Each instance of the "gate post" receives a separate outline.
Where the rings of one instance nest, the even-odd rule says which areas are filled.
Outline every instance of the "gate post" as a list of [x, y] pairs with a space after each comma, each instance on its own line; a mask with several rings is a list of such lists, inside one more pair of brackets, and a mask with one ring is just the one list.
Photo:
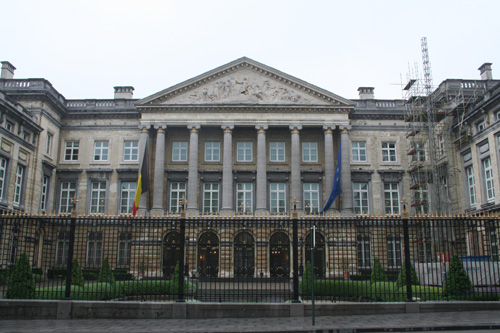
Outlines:
[[185, 255], [185, 223], [186, 219], [185, 206], [187, 203], [187, 201], [184, 197], [181, 202], [182, 208], [180, 215], [181, 216], [180, 221], [180, 249], [179, 268], [178, 298], [177, 302], [185, 302], [184, 285], [184, 271], [185, 259], [184, 261]]
[[293, 204], [292, 220], [293, 226], [292, 224], [293, 232], [293, 298], [292, 303], [299, 303], [299, 277], [298, 272], [299, 268], [298, 259], [298, 214], [296, 208], [297, 201], [298, 200], [294, 199]]
[[75, 233], [76, 227], [76, 216], [77, 218], [76, 209], [76, 204], [77, 200], [72, 198], [71, 202], [73, 205], [71, 213], [69, 243], [67, 263], [66, 287], [65, 290], [65, 299], [70, 299], [71, 297], [72, 271], [74, 250]]
[[408, 213], [406, 210], [406, 203], [403, 198], [403, 207], [402, 218], [403, 226], [404, 248], [404, 262], [406, 274], [406, 285], [407, 297], [406, 302], [413, 302], [411, 279], [411, 268], [410, 247], [409, 236]]

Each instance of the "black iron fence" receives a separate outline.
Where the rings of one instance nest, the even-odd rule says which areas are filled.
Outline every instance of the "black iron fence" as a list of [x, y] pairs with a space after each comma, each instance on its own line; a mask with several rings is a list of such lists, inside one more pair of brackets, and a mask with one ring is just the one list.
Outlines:
[[[226, 302], [277, 302], [306, 300], [311, 298], [313, 282], [315, 298], [330, 301], [386, 301], [463, 299], [474, 300], [498, 300], [500, 293], [500, 271], [498, 237], [500, 218], [489, 216], [435, 217], [340, 217], [304, 216], [297, 218], [282, 216], [259, 218], [254, 216], [234, 217], [207, 216], [182, 218], [177, 216], [138, 218], [92, 216], [88, 217], [3, 215], [0, 224], [0, 297], [45, 299], [128, 300], [176, 301], [187, 300]], [[13, 272], [26, 259], [34, 277], [34, 285], [15, 283], [20, 277]]]

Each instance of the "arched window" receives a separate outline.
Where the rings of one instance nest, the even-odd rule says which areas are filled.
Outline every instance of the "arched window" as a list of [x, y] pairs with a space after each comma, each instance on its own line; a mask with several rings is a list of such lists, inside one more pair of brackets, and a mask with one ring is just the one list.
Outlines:
[[255, 249], [255, 244], [253, 236], [249, 232], [243, 231], [236, 235], [234, 242], [234, 277], [254, 277]]
[[290, 241], [288, 235], [283, 232], [277, 232], [271, 236], [270, 243], [270, 277], [289, 277], [290, 271]]
[[163, 272], [163, 276], [166, 278], [171, 278], [175, 270], [176, 265], [180, 260], [180, 244], [181, 240], [180, 237], [180, 233], [176, 231], [171, 231], [164, 236], [163, 243], [163, 260], [162, 264]]
[[217, 236], [213, 231], [209, 231], [202, 234], [199, 240], [198, 245], [198, 273], [200, 277], [217, 277], [219, 268], [219, 241]]

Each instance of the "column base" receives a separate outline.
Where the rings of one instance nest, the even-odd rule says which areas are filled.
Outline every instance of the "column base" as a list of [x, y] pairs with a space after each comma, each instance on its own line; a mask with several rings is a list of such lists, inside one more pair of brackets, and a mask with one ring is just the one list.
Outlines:
[[236, 211], [235, 213], [233, 209], [223, 209], [220, 211], [220, 215], [226, 217], [230, 217], [237, 216], [238, 214]]
[[151, 215], [155, 216], [159, 216], [164, 215], [164, 209], [162, 208], [153, 208], [151, 211]]
[[266, 209], [256, 209], [255, 212], [255, 216], [260, 217], [260, 216], [267, 217], [269, 216], [269, 211]]

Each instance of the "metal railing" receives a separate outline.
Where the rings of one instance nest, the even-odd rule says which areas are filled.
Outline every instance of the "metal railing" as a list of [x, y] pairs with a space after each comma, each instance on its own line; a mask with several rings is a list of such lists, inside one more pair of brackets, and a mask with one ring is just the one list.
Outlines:
[[[26, 298], [51, 299], [183, 301], [188, 300], [220, 302], [296, 302], [310, 299], [313, 280], [316, 299], [328, 301], [396, 301], [464, 299], [475, 300], [499, 300], [500, 276], [498, 236], [500, 218], [491, 216], [431, 217], [355, 217], [309, 216], [293, 217], [288, 215], [262, 217], [250, 216], [232, 217], [210, 216], [194, 217], [168, 216], [143, 218], [92, 216], [87, 217], [53, 216], [3, 215], [0, 224], [0, 298], [15, 295], [12, 271], [25, 252], [36, 283]], [[470, 282], [463, 288], [451, 285], [455, 278], [454, 257], [458, 258]], [[112, 268], [113, 278], [103, 273], [105, 262]], [[73, 274], [77, 262], [81, 269], [83, 281]], [[314, 242], [311, 237], [312, 227], [316, 230]]]

